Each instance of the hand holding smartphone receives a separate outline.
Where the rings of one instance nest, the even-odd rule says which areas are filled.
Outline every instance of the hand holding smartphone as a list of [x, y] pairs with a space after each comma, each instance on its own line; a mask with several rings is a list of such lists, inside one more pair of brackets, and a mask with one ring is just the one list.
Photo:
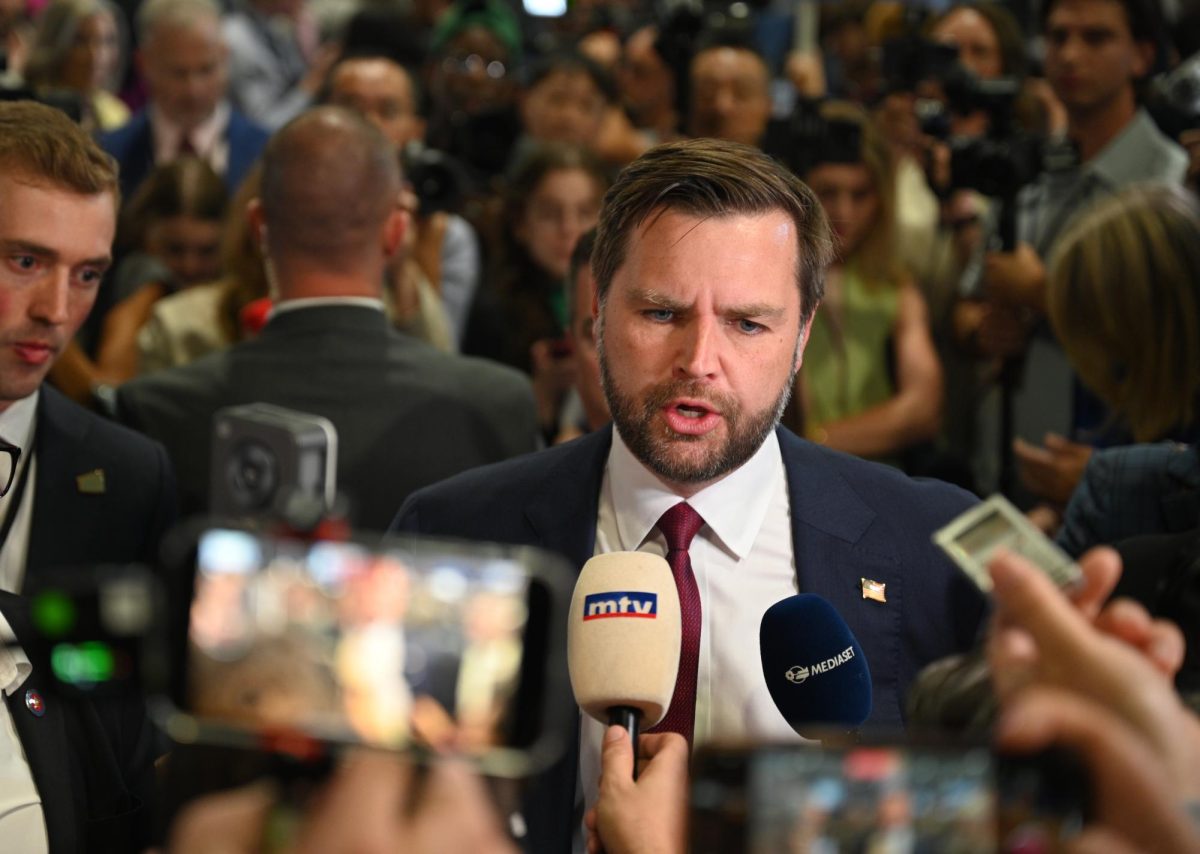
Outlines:
[[191, 594], [173, 640], [174, 678], [167, 702], [159, 704], [166, 731], [179, 741], [319, 755], [356, 745], [409, 752], [446, 751], [466, 756], [486, 773], [520, 777], [555, 759], [566, 740], [562, 698], [566, 697], [562, 603], [570, 595], [565, 564], [542, 552], [396, 539], [378, 546], [359, 542], [301, 541], [218, 527], [199, 536]]

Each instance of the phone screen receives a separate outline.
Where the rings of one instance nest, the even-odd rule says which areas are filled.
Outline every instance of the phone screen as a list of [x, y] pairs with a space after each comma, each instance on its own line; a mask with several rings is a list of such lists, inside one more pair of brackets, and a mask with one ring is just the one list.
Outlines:
[[518, 719], [535, 715], [539, 700], [529, 683], [544, 681], [526, 660], [529, 629], [547, 622], [540, 614], [528, 549], [522, 557], [501, 551], [407, 543], [375, 549], [347, 542], [305, 542], [265, 537], [240, 530], [212, 529], [200, 535], [187, 630], [185, 673], [178, 705], [211, 733], [253, 735], [260, 743], [306, 737], [324, 742], [360, 744], [396, 750], [426, 744], [474, 757], [494, 756], [508, 748], [529, 747], [529, 722]]
[[997, 759], [986, 746], [898, 746], [892, 745], [833, 750], [807, 746], [768, 749], [706, 757], [693, 783], [694, 822], [692, 851], [803, 852], [814, 854], [871, 851], [959, 851], [966, 852], [1055, 851], [1081, 824], [1083, 777], [1076, 764], [1055, 753], [1027, 760]]
[[752, 851], [847, 851], [870, 850], [905, 851], [927, 850], [936, 843], [938, 850], [989, 851], [994, 843], [991, 757], [985, 749], [973, 749], [959, 755], [941, 754], [912, 755], [892, 748], [855, 749], [846, 753], [815, 750], [759, 754], [751, 771]]
[[526, 14], [537, 17], [560, 17], [566, 14], [568, 10], [568, 0], [523, 0], [523, 7]]

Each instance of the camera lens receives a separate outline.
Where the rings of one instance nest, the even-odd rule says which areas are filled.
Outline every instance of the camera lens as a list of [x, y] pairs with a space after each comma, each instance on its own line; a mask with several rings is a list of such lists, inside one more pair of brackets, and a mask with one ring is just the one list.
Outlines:
[[278, 482], [278, 466], [276, 458], [268, 447], [256, 441], [248, 441], [239, 445], [231, 456], [227, 468], [226, 473], [231, 495], [236, 505], [242, 510], [258, 510], [270, 507]]

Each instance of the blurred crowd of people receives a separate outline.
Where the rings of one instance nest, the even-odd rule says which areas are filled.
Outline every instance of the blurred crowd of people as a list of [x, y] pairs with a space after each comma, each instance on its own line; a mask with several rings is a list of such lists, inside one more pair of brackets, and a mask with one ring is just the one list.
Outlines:
[[[1200, 689], [1200, 156], [1200, 4], [1189, 0], [1012, 0], [653, 4], [627, 0], [582, 0], [548, 16], [502, 0], [421, 0], [395, 4], [326, 0], [0, 0], [0, 97], [38, 100], [64, 111], [119, 164], [120, 205], [111, 266], [48, 374], [60, 393], [164, 444], [186, 514], [208, 507], [210, 419], [221, 406], [263, 400], [331, 418], [339, 433], [342, 479], [356, 526], [382, 532], [410, 493], [464, 470], [593, 433], [610, 422], [594, 323], [598, 302], [590, 256], [606, 193], [624, 167], [660, 143], [711, 137], [760, 148], [810, 186], [832, 227], [835, 253], [781, 422], [808, 441], [987, 495], [1001, 490], [1088, 569], [1112, 560], [1093, 546], [1118, 545], [1126, 568], [1119, 583], [1110, 568], [1071, 605], [1015, 559], [993, 565], [998, 601], [988, 648], [954, 665], [951, 718], [979, 720], [978, 698], [959, 701], [962, 684], [995, 681], [1001, 741], [1021, 750], [1059, 739], [1081, 750], [1096, 773], [1101, 820], [1091, 839], [1172, 851], [1200, 844], [1196, 826], [1163, 809], [1143, 833], [1158, 790], [1197, 807], [1197, 724], [1171, 692]], [[667, 735], [643, 741], [651, 764], [635, 786], [628, 743], [615, 731], [605, 743], [599, 804], [588, 820], [593, 851], [681, 851], [681, 817], [686, 746]], [[331, 802], [366, 787], [353, 770], [337, 782]], [[407, 776], [375, 767], [367, 775], [407, 790]], [[463, 829], [496, 842], [491, 817]], [[313, 839], [344, 820], [314, 817]], [[356, 310], [384, 309], [387, 329]], [[1104, 606], [1113, 590], [1138, 604]], [[182, 822], [180, 851], [199, 826]]]
[[[1135, 2], [905, 4], [882, 2], [813, 4], [800, 15], [776, 5], [660, 9], [627, 2], [574, 4], [559, 17], [538, 17], [498, 0], [390, 7], [322, 2], [163, 0], [119, 4], [75, 1], [7, 5], [2, 19], [6, 88], [67, 108], [120, 162], [123, 203], [115, 266], [74, 346], [54, 368], [53, 382], [80, 403], [111, 406], [114, 386], [186, 362], [257, 334], [274, 295], [244, 207], [258, 192], [254, 163], [271, 132], [316, 103], [346, 106], [371, 119], [395, 146], [409, 181], [404, 203], [414, 224], [386, 275], [383, 292], [394, 325], [444, 351], [475, 355], [513, 366], [531, 378], [542, 441], [552, 443], [603, 423], [580, 402], [599, 397], [569, 308], [581, 304], [567, 275], [578, 239], [594, 227], [605, 190], [618, 169], [656, 143], [695, 135], [755, 144], [789, 165], [815, 189], [835, 228], [839, 252], [785, 423], [815, 442], [986, 492], [1000, 489], [1019, 498], [1053, 532], [1095, 447], [1195, 437], [1192, 387], [1180, 388], [1181, 409], [1148, 413], [1096, 375], [1126, 373], [1141, 390], [1175, 388], [1169, 337], [1147, 383], [1128, 355], [1083, 340], [1109, 327], [1076, 311], [1128, 313], [1100, 292], [1067, 291], [1068, 272], [1091, 248], [1053, 260], [1084, 210], [1133, 183], [1195, 188], [1198, 173], [1196, 4]], [[1117, 290], [1168, 288], [1160, 269], [1127, 269]]]

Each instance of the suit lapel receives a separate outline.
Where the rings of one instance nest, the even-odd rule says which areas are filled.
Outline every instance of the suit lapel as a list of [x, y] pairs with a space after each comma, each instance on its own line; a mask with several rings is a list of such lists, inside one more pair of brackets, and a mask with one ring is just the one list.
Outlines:
[[[73, 488], [76, 476], [84, 472], [74, 471], [76, 459], [73, 449], [83, 447], [87, 425], [83, 420], [71, 418], [64, 399], [52, 388], [43, 384], [38, 407], [35, 446], [37, 469], [34, 483], [33, 506], [26, 560], [27, 574], [32, 568], [58, 562], [65, 538], [72, 541], [87, 540], [77, 529], [67, 533], [62, 529], [61, 520], [71, 518], [73, 525], [89, 525], [95, 513], [72, 511], [71, 505], [79, 499], [78, 490]], [[48, 508], [55, 508], [55, 512], [42, 512]]]
[[611, 425], [573, 442], [569, 450], [547, 474], [540, 489], [526, 505], [525, 515], [543, 547], [564, 554], [577, 570], [593, 556], [601, 484], [612, 437]]
[[[900, 723], [898, 688], [903, 606], [903, 574], [893, 556], [863, 543], [864, 536], [876, 519], [876, 512], [868, 506], [832, 463], [828, 453], [782, 429], [778, 433], [787, 476], [798, 591], [823, 596], [843, 618], [862, 647], [871, 672], [874, 691], [872, 722]], [[886, 602], [874, 601], [863, 596], [864, 579], [885, 584]]]
[[779, 428], [777, 432], [786, 470], [796, 552], [800, 554], [800, 529], [812, 528], [850, 544], [857, 542], [875, 518], [875, 513], [858, 495], [829, 462], [824, 452], [800, 439], [789, 431]]

